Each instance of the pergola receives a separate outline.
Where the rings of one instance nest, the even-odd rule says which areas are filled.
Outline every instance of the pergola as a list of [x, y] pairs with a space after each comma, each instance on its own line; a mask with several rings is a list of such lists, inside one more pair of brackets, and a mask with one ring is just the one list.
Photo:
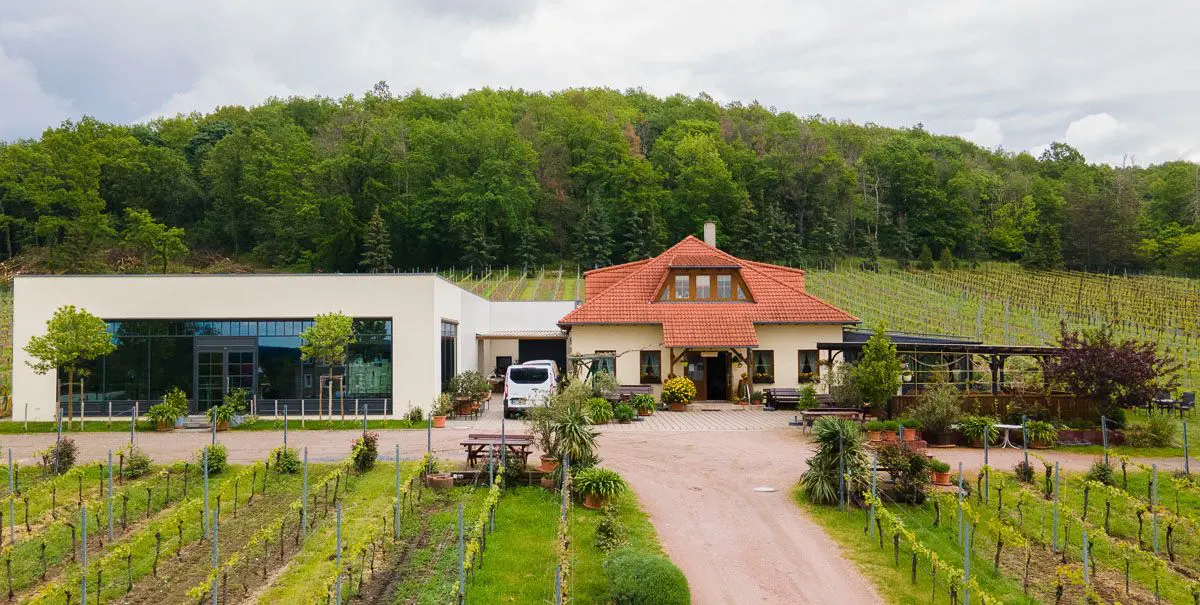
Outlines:
[[[920, 363], [922, 358], [938, 356], [942, 361], [925, 365], [951, 371], [967, 372], [969, 382], [976, 366], [974, 362], [978, 359], [989, 368], [991, 377], [991, 393], [996, 394], [1001, 393], [1001, 385], [1006, 383], [1005, 364], [1010, 357], [1018, 356], [1031, 357], [1044, 364], [1044, 358], [1061, 356], [1062, 349], [1058, 347], [1009, 345], [995, 345], [966, 342], [894, 342], [898, 355]], [[824, 354], [827, 364], [831, 366], [839, 355], [844, 360], [855, 360], [861, 355], [865, 342], [817, 343], [818, 355]], [[914, 385], [921, 383], [914, 380]]]

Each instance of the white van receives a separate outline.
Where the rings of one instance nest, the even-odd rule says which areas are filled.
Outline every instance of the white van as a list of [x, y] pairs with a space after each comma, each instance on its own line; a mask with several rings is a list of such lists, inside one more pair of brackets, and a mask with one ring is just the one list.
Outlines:
[[553, 369], [545, 365], [529, 365], [522, 364], [509, 366], [506, 371], [504, 398], [504, 417], [511, 417], [516, 413], [523, 413], [534, 407], [545, 405], [549, 396], [553, 394], [556, 382]]
[[550, 367], [552, 376], [556, 382], [559, 376], [559, 370], [556, 361], [548, 359], [544, 359], [540, 360], [521, 361], [519, 365], [531, 366], [535, 365], [542, 366]]

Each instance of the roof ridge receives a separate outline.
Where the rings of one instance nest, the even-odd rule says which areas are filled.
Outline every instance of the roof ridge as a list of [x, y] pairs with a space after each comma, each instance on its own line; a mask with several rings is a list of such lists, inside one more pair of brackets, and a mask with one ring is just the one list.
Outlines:
[[695, 236], [689, 235], [655, 257], [651, 259], [647, 259], [643, 265], [630, 272], [609, 286], [597, 295], [588, 300], [571, 312], [567, 317], [595, 301], [599, 301], [625, 283], [657, 263], [661, 261], [669, 265], [670, 261], [667, 254], [691, 240], [694, 240], [702, 244]]
[[604, 267], [600, 267], [588, 270], [583, 272], [583, 276], [614, 270], [624, 268], [628, 268], [636, 265], [648, 263], [654, 259], [652, 258], [645, 259], [641, 259]]

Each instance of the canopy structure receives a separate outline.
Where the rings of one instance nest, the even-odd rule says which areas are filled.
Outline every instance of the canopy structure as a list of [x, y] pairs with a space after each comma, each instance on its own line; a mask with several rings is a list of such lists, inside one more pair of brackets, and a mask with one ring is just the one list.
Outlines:
[[[986, 367], [990, 374], [990, 391], [994, 394], [1000, 393], [1003, 385], [1007, 384], [1006, 363], [1010, 357], [1030, 357], [1042, 364], [1047, 357], [1058, 357], [1063, 353], [1059, 347], [1011, 345], [990, 345], [972, 341], [931, 338], [908, 342], [898, 339], [893, 340], [898, 355], [904, 360], [908, 370], [905, 389], [909, 390], [931, 381], [919, 379], [937, 372], [949, 372], [952, 382], [970, 385], [976, 381], [977, 368]], [[840, 355], [844, 361], [854, 361], [861, 355], [865, 342], [817, 343], [818, 356], [823, 352], [826, 362], [830, 365]]]

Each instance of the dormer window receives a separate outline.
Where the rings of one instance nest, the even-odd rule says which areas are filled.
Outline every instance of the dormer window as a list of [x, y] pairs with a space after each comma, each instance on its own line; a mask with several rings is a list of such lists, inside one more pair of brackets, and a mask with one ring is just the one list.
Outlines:
[[747, 288], [736, 270], [722, 269], [673, 269], [658, 297], [658, 301], [669, 302], [673, 301], [720, 302], [751, 301]]

